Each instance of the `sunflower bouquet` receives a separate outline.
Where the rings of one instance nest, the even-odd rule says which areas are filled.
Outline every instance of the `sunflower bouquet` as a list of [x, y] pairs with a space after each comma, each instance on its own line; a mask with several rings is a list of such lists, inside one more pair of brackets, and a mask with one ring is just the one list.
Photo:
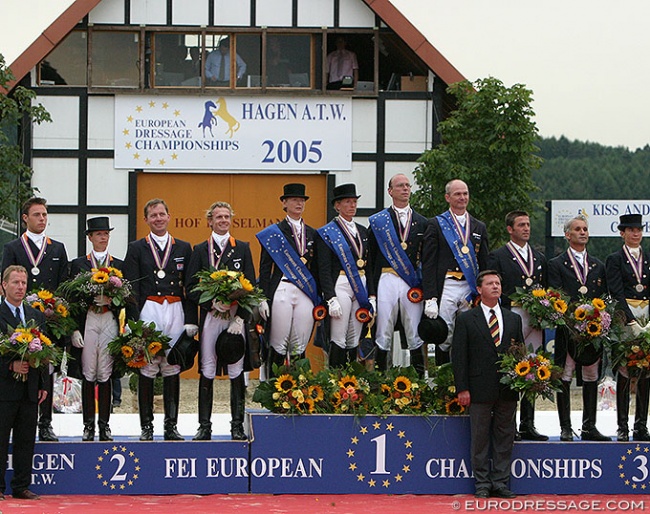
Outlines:
[[646, 377], [650, 372], [650, 323], [642, 328], [641, 332], [638, 336], [628, 339], [622, 338], [613, 345], [612, 349], [613, 369], [621, 367], [625, 368], [629, 377]]
[[451, 363], [446, 363], [436, 367], [431, 376], [433, 384], [432, 390], [434, 401], [434, 409], [436, 413], [447, 415], [458, 415], [465, 414], [465, 408], [460, 403], [458, 399], [452, 367]]
[[57, 290], [71, 302], [79, 304], [80, 309], [85, 311], [95, 306], [95, 298], [99, 296], [107, 297], [115, 308], [125, 307], [128, 301], [134, 301], [132, 286], [129, 281], [124, 278], [121, 270], [109, 266], [107, 267], [94, 268], [89, 271], [81, 272], [71, 279], [61, 284]]
[[[255, 286], [246, 278], [242, 272], [210, 269], [197, 272], [195, 276], [198, 280], [198, 284], [192, 290], [201, 293], [199, 303], [212, 302], [220, 302], [225, 305], [230, 305], [237, 304], [247, 311], [252, 312], [254, 308], [266, 300], [261, 289]], [[215, 312], [215, 316], [227, 317], [228, 313]]]
[[572, 335], [576, 345], [576, 350], [578, 355], [585, 351], [587, 347], [592, 346], [594, 350], [599, 351], [609, 342], [610, 338], [616, 338], [622, 324], [620, 316], [615, 315], [616, 301], [607, 296], [602, 298], [598, 297], [591, 299], [581, 298], [570, 306], [565, 315], [566, 324]]
[[162, 356], [169, 347], [170, 338], [157, 330], [153, 322], [147, 324], [141, 320], [137, 321], [129, 320], [127, 325], [128, 329], [110, 342], [108, 346], [108, 351], [115, 359], [115, 367], [118, 374], [132, 373], [149, 363], [157, 356]]
[[[60, 362], [62, 354], [62, 350], [54, 345], [50, 339], [30, 320], [26, 325], [18, 325], [10, 335], [2, 335], [0, 338], [0, 355], [7, 356], [28, 362], [30, 367], [34, 368], [38, 368], [42, 365], [51, 364], [55, 365]], [[15, 380], [25, 381], [28, 379], [26, 374], [13, 373]]]
[[530, 318], [530, 324], [533, 328], [540, 329], [552, 329], [566, 324], [564, 315], [567, 309], [569, 301], [569, 297], [560, 290], [551, 288], [544, 288], [538, 285], [536, 285], [528, 289], [517, 287], [515, 292], [509, 297], [513, 302], [520, 305], [523, 310], [529, 314]]
[[330, 370], [330, 374], [329, 378], [331, 394], [330, 400], [334, 413], [339, 414], [353, 414], [364, 415], [369, 413], [367, 398], [371, 391], [369, 380], [364, 376], [346, 372], [349, 370]]
[[57, 339], [61, 339], [65, 336], [70, 335], [77, 327], [77, 323], [71, 315], [70, 307], [66, 299], [62, 297], [54, 295], [51, 291], [44, 289], [40, 289], [26, 296], [25, 301], [32, 307], [39, 310], [44, 313], [46, 320], [46, 326], [47, 332]]
[[[391, 368], [384, 373], [380, 375], [379, 397], [383, 400], [380, 406], [380, 410], [371, 408], [370, 412], [374, 414], [427, 414], [434, 411], [434, 399], [433, 392], [426, 382], [418, 376], [414, 368]], [[374, 387], [371, 386], [371, 393], [374, 393]]]
[[504, 375], [500, 378], [501, 383], [508, 385], [511, 389], [523, 394], [532, 402], [539, 396], [554, 401], [554, 393], [560, 389], [562, 369], [552, 363], [550, 354], [541, 350], [535, 352], [528, 348], [522, 343], [511, 344], [508, 351], [504, 353], [499, 363], [500, 367], [499, 371]]

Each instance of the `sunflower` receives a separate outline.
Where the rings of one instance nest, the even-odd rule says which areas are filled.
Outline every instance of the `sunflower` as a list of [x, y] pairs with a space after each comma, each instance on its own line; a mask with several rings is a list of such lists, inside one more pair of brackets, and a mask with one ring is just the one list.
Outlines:
[[52, 298], [54, 296], [52, 292], [43, 289], [43, 290], [38, 291], [37, 295], [40, 299], [44, 300], [48, 300]]
[[93, 274], [92, 279], [95, 282], [101, 284], [108, 282], [109, 276], [109, 274], [103, 271], [98, 271]]
[[119, 278], [123, 278], [123, 273], [118, 269], [113, 267], [109, 267], [108, 269], [111, 274], [118, 277]]
[[15, 338], [16, 341], [20, 343], [29, 343], [33, 340], [34, 336], [31, 332], [24, 331], [20, 331], [19, 335]]
[[308, 407], [308, 411], [310, 414], [315, 412], [315, 400], [311, 398], [307, 397], [305, 401]]
[[144, 367], [147, 363], [143, 356], [139, 356], [138, 358], [128, 362], [127, 366], [135, 368], [140, 368]]
[[602, 327], [599, 322], [594, 321], [590, 321], [587, 325], [586, 330], [589, 336], [594, 337], [599, 336], [602, 332]]
[[398, 391], [403, 392], [411, 392], [411, 381], [407, 377], [403, 376], [398, 376], [393, 383], [393, 388]]
[[51, 346], [52, 344], [51, 340], [48, 337], [43, 334], [41, 334], [40, 337], [41, 342], [46, 346]]
[[308, 386], [307, 397], [315, 402], [322, 401], [324, 398], [324, 394], [323, 390], [321, 386], [317, 384]]
[[578, 307], [574, 312], [574, 316], [576, 320], [580, 321], [584, 320], [587, 314], [586, 310], [582, 307]]
[[547, 366], [540, 366], [537, 371], [537, 375], [538, 379], [542, 381], [546, 381], [550, 379], [551, 375], [551, 373]]
[[151, 355], [155, 355], [156, 354], [160, 351], [162, 347], [161, 343], [157, 341], [152, 341], [148, 346], [148, 350]]
[[606, 309], [606, 305], [604, 301], [602, 299], [598, 298], [594, 298], [592, 301], [592, 305], [597, 309], [601, 311], [602, 311]]
[[44, 312], [45, 309], [42, 303], [38, 301], [36, 301], [31, 304], [31, 306], [35, 309], [37, 309], [41, 311], [42, 312]]
[[555, 310], [556, 311], [562, 314], [566, 313], [567, 307], [567, 303], [563, 300], [559, 299], [552, 303]]
[[249, 280], [247, 279], [242, 275], [239, 278], [240, 283], [245, 291], [249, 292], [253, 290], [253, 286]]
[[210, 278], [213, 280], [217, 280], [226, 275], [226, 272], [222, 270], [218, 271], [215, 271], [210, 274]]
[[132, 357], [134, 352], [132, 347], [125, 345], [121, 347], [121, 352], [124, 357], [127, 358], [127, 359]]
[[541, 288], [537, 289], [533, 289], [531, 293], [532, 293], [533, 297], [540, 298], [545, 296], [546, 294], [546, 290]]
[[445, 404], [445, 409], [446, 413], [451, 415], [456, 414], [461, 414], [466, 410], [460, 403], [458, 398], [454, 398]]
[[354, 389], [358, 389], [358, 384], [357, 380], [355, 376], [350, 376], [346, 375], [339, 380], [338, 384], [342, 389], [346, 389], [349, 387], [353, 387]]
[[68, 317], [69, 312], [65, 305], [61, 304], [60, 304], [56, 307], [56, 311], [63, 317]]
[[530, 363], [527, 361], [522, 361], [517, 364], [515, 368], [515, 372], [520, 376], [525, 376], [530, 372], [531, 368]]
[[284, 374], [277, 378], [275, 385], [276, 389], [281, 392], [288, 392], [297, 385], [295, 381], [292, 376], [288, 374]]

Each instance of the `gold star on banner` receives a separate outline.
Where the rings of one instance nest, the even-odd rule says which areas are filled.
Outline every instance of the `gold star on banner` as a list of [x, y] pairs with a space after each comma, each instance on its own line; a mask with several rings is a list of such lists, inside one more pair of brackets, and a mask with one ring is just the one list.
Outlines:
[[406, 456], [407, 460], [411, 461], [412, 459], [413, 461], [413, 457], [414, 457], [412, 453], [408, 453]]
[[138, 474], [134, 474], [133, 477], [134, 480], [136, 480], [140, 477], [139, 476]]
[[127, 118], [127, 122], [133, 122], [133, 116], [129, 115]]
[[160, 165], [163, 166], [167, 163], [166, 162], [165, 159], [160, 159], [159, 162]]
[[137, 111], [135, 112], [142, 112], [143, 109], [142, 106], [136, 106], [135, 110]]
[[640, 446], [641, 445], [637, 445], [635, 449], [638, 453], [641, 449]]
[[175, 152], [171, 157], [172, 157], [172, 160], [177, 160], [178, 156]]
[[368, 431], [367, 427], [363, 426], [360, 428], [360, 432], [365, 435], [366, 433], [367, 435]]
[[180, 117], [180, 110], [175, 110], [174, 112], [174, 116], [178, 117], [179, 115]]
[[149, 103], [149, 107], [152, 108], [154, 108], [156, 104], [155, 101], [150, 101]]
[[363, 481], [365, 480], [365, 476], [364, 475], [360, 473], [361, 474], [357, 475], [357, 480], [359, 481]]
[[373, 422], [373, 428], [376, 430], [380, 429], [381, 425], [379, 422], [375, 422], [374, 424]]
[[630, 449], [628, 449], [627, 452], [628, 455], [632, 454], [632, 450]]
[[621, 456], [621, 460], [626, 461], [626, 456], [622, 455], [624, 456]]
[[648, 453], [648, 452], [650, 449], [648, 447], [644, 447], [644, 453]]
[[386, 430], [391, 431], [394, 429], [394, 425], [391, 423], [390, 423], [386, 425]]
[[102, 483], [105, 487], [108, 483], [107, 481], [103, 481]]
[[101, 479], [103, 478], [103, 474], [99, 473], [98, 475], [97, 473], [97, 479]]
[[623, 464], [619, 464], [618, 467], [619, 469], [623, 469], [624, 465], [623, 467]]
[[115, 490], [116, 488], [115, 484], [111, 484], [110, 487], [111, 490]]
[[402, 475], [398, 474], [396, 476], [395, 474], [395, 478], [396, 482], [401, 482], [402, 480]]
[[128, 141], [125, 145], [126, 148], [129, 149], [132, 147], [132, 144], [129, 142]]
[[625, 485], [630, 485], [630, 481], [629, 480], [625, 480]]
[[136, 463], [140, 462], [139, 461], [139, 458], [135, 458], [134, 461]]
[[133, 481], [131, 480], [129, 480], [128, 483], [129, 486], [132, 486], [133, 485]]
[[151, 163], [151, 161], [148, 157], [146, 160], [145, 158], [145, 163], [146, 165], [150, 165]]
[[354, 450], [350, 449], [347, 452], [348, 457], [353, 457], [355, 453]]
[[163, 110], [164, 109], [167, 109], [169, 106], [170, 105], [166, 102], [165, 101], [162, 105]]
[[410, 470], [410, 466], [408, 465], [404, 465], [402, 469], [405, 473], [408, 473]]
[[[141, 469], [140, 466], [136, 466], [135, 469], [137, 471], [139, 471]], [[137, 459], [134, 461], [137, 462]]]
[[101, 466], [100, 465], [96, 465], [95, 468], [96, 470], [100, 470], [101, 468]]
[[134, 456], [134, 452], [132, 451], [130, 451], [129, 454], [130, 457], [133, 457]]
[[358, 437], [354, 436], [356, 437], [352, 437], [351, 440], [352, 444], [358, 444]]
[[109, 450], [107, 449], [104, 450], [104, 455], [108, 455], [109, 454]]
[[349, 469], [353, 471], [357, 469], [357, 465], [355, 463], [352, 463], [349, 465]]
[[412, 441], [407, 440], [404, 444], [406, 448], [412, 448]]
[[373, 479], [370, 479], [368, 483], [369, 485], [369, 487], [375, 487], [376, 483], [377, 482]]
[[125, 485], [123, 484], [121, 484], [120, 487], [121, 490], [124, 490], [125, 489]]
[[621, 478], [625, 478], [625, 474], [624, 473], [620, 473], [619, 476]]
[[123, 135], [129, 135], [130, 131], [129, 129], [124, 129], [123, 131]]
[[382, 486], [383, 484], [383, 487], [387, 488], [391, 485], [390, 484], [389, 480], [384, 480]]
[[133, 153], [133, 157], [136, 161], [137, 160], [140, 158], [140, 154], [139, 153], [135, 153], [134, 155]]
[[125, 452], [127, 449], [125, 446], [121, 446], [120, 449], [121, 452]]
[[647, 484], [642, 484], [641, 487], [641, 489], [645, 490], [647, 486], [645, 485]]
[[405, 432], [403, 431], [399, 431], [398, 433], [398, 437], [400, 438], [404, 438], [405, 436]]
[[637, 484], [633, 484], [632, 487], [632, 489], [637, 489]]

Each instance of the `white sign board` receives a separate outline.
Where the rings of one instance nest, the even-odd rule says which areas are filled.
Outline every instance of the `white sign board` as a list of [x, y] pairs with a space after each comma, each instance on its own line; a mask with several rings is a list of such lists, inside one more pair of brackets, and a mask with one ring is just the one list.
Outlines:
[[352, 150], [352, 107], [350, 98], [243, 97], [239, 96], [146, 96], [116, 95], [115, 100], [115, 167], [129, 169], [177, 170], [229, 170], [296, 171], [350, 170]]
[[617, 226], [619, 222], [619, 216], [626, 214], [640, 214], [644, 216], [644, 232], [648, 232], [650, 220], [650, 200], [557, 200], [551, 202], [551, 215], [552, 223], [551, 236], [556, 237], [564, 237], [564, 222], [577, 215], [583, 215], [587, 218], [590, 237], [619, 237]]

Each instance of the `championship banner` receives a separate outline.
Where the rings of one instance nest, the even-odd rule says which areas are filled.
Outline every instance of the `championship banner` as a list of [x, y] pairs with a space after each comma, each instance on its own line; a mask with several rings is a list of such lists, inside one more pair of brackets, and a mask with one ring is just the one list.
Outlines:
[[338, 97], [331, 99], [322, 97], [312, 98], [221, 96], [217, 93], [211, 96], [151, 96], [115, 95], [115, 168], [128, 169], [167, 170], [231, 170], [294, 171], [350, 170], [352, 150], [352, 104], [350, 98]]
[[588, 221], [590, 237], [621, 237], [617, 228], [619, 221], [619, 216], [629, 214], [640, 214], [645, 217], [643, 231], [647, 234], [650, 228], [649, 222], [650, 210], [650, 200], [553, 200], [551, 204], [551, 236], [556, 237], [564, 237], [564, 223], [577, 215], [583, 215]]

